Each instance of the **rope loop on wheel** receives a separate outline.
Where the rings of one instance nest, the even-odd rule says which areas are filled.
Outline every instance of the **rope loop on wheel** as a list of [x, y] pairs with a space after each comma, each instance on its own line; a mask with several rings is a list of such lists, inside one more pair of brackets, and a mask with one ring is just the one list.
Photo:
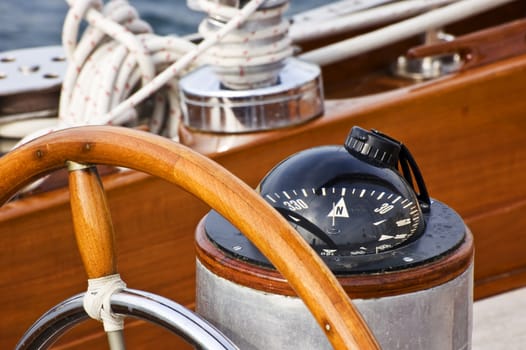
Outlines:
[[111, 309], [111, 301], [110, 299], [113, 294], [126, 288], [126, 284], [122, 280], [119, 274], [115, 274], [98, 278], [88, 279], [88, 289], [84, 296], [83, 303], [84, 309], [91, 318], [103, 322], [104, 330], [107, 332], [122, 330], [124, 326], [124, 317], [114, 314]]

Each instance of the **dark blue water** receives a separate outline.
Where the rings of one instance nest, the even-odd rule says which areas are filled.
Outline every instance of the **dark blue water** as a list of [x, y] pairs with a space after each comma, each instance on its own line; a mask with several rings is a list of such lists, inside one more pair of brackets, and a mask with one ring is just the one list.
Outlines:
[[[36, 46], [60, 44], [60, 40], [62, 25], [68, 7], [64, 0], [0, 0], [0, 51]], [[152, 25], [156, 33], [164, 35], [173, 33], [181, 35], [195, 32], [198, 23], [203, 18], [203, 14], [188, 9], [185, 0], [130, 0], [129, 2], [138, 9], [141, 17]], [[296, 0], [291, 2], [290, 14], [315, 6], [326, 4], [331, 1], [323, 0]]]

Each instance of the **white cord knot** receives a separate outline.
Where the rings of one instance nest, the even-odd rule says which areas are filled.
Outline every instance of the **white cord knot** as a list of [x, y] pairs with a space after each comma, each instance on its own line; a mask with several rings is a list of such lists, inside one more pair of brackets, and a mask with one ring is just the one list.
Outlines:
[[122, 280], [119, 274], [112, 275], [93, 279], [88, 279], [88, 289], [83, 300], [83, 305], [86, 312], [90, 317], [99, 321], [103, 322], [105, 332], [108, 332], [122, 330], [124, 326], [124, 322], [123, 317], [112, 313], [110, 299], [113, 294], [123, 289], [127, 286]]

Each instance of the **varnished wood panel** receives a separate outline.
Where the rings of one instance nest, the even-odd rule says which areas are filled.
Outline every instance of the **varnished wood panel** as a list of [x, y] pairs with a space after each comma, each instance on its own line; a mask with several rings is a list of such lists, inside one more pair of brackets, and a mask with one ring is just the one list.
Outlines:
[[526, 225], [526, 197], [525, 199], [496, 209], [483, 215], [470, 217], [467, 221], [471, 228], [478, 233], [477, 250], [475, 257], [475, 298], [481, 298], [504, 292], [511, 289], [522, 287], [526, 285], [526, 270], [524, 252], [526, 248], [526, 236], [524, 232]]

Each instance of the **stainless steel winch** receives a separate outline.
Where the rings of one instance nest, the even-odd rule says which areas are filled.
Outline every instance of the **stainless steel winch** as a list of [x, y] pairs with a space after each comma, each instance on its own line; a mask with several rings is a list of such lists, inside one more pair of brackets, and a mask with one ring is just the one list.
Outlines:
[[[288, 33], [289, 22], [282, 16], [288, 5], [288, 0], [269, 0], [262, 3], [258, 10], [240, 26], [229, 34], [217, 45], [206, 52], [205, 59], [208, 64], [190, 73], [181, 79], [179, 84], [183, 120], [186, 126], [192, 129], [205, 132], [234, 133], [250, 132], [274, 129], [299, 124], [321, 115], [323, 111], [323, 92], [320, 68], [316, 65], [298, 60], [292, 57], [293, 51]], [[234, 14], [244, 5], [244, 1], [212, 0], [217, 6], [207, 9], [196, 8], [208, 11], [208, 17], [200, 24], [199, 31], [205, 37], [215, 35]], [[195, 9], [197, 4], [190, 4]]]
[[[354, 127], [343, 146], [326, 146], [313, 148], [294, 155], [283, 161], [268, 173], [257, 188], [260, 194], [293, 225], [331, 269], [364, 317], [383, 349], [469, 349], [471, 345], [473, 270], [473, 243], [471, 234], [458, 214], [441, 202], [429, 198], [423, 179], [413, 158], [405, 145], [381, 133]], [[330, 344], [302, 302], [268, 261], [237, 229], [212, 210], [202, 221], [197, 230], [197, 311], [220, 329], [242, 349], [331, 349]]]

